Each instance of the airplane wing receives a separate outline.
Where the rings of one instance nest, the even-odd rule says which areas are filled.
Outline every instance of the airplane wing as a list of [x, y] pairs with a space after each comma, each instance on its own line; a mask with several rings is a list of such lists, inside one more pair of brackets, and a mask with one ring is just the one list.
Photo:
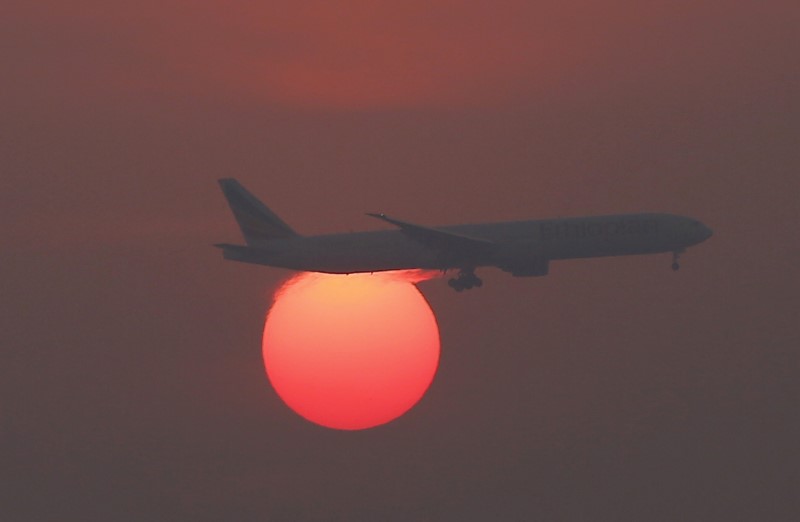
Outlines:
[[380, 219], [398, 227], [411, 238], [427, 246], [447, 251], [454, 251], [469, 254], [485, 254], [490, 252], [497, 246], [493, 242], [483, 239], [467, 236], [429, 227], [422, 226], [392, 218], [380, 213], [367, 213], [367, 215]]

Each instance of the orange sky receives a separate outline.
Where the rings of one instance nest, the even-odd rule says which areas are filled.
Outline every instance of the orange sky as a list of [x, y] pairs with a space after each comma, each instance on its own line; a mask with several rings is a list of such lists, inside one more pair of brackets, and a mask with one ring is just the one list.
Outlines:
[[730, 71], [745, 58], [751, 45], [740, 37], [751, 33], [779, 53], [791, 34], [790, 2], [772, 3], [771, 9], [741, 15], [748, 2], [654, 2], [570, 0], [553, 4], [526, 2], [372, 2], [364, 0], [332, 3], [323, 1], [281, 2], [229, 2], [221, 9], [219, 2], [206, 1], [190, 3], [141, 2], [124, 6], [92, 1], [19, 3], [4, 17], [3, 40], [19, 51], [10, 56], [18, 95], [31, 90], [45, 96], [68, 95], [187, 95], [299, 107], [342, 109], [388, 107], [498, 105], [532, 96], [557, 97], [558, 90], [582, 91], [581, 84], [589, 80], [595, 89], [608, 89], [617, 82], [633, 81], [641, 72], [657, 81], [684, 86], [686, 74], [702, 74], [697, 64], [713, 62], [714, 72]]

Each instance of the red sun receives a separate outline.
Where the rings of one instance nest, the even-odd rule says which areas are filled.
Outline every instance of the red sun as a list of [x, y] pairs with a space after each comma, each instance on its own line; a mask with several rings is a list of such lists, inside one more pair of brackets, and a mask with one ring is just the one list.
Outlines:
[[430, 385], [438, 365], [440, 347], [438, 327], [432, 309], [406, 273], [334, 275], [302, 273], [288, 281], [276, 293], [274, 303], [267, 316], [263, 339], [263, 356], [268, 377], [276, 392], [291, 409], [308, 420], [327, 427], [346, 430], [365, 429], [386, 423], [402, 415], [418, 402]]

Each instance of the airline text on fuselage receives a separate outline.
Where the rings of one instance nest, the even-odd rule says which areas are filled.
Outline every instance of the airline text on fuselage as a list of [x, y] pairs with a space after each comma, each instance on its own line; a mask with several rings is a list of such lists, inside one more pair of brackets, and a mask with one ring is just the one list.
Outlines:
[[613, 221], [582, 221], [570, 220], [541, 222], [539, 226], [539, 234], [541, 239], [545, 241], [594, 237], [603, 237], [607, 239], [613, 236], [626, 235], [648, 235], [658, 233], [658, 221], [650, 218], [627, 218]]

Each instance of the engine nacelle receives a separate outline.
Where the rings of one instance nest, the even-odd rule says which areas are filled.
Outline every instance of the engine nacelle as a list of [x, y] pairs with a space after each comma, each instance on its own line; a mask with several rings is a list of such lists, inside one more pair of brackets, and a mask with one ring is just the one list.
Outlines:
[[544, 276], [548, 274], [549, 268], [549, 259], [529, 259], [522, 262], [515, 260], [514, 264], [502, 265], [501, 264], [500, 269], [507, 272], [510, 272], [512, 276], [519, 277], [527, 277]]

